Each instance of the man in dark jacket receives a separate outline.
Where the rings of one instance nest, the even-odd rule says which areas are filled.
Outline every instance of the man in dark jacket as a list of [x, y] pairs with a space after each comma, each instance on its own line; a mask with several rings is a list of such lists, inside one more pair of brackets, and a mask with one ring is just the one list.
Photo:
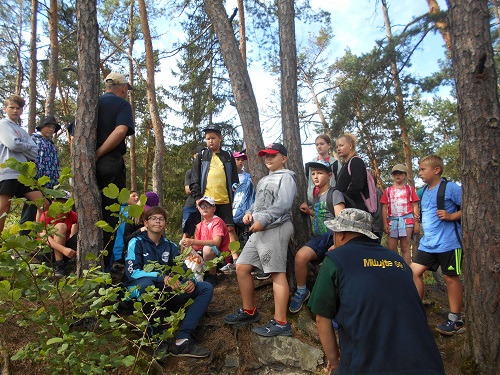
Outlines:
[[[143, 309], [145, 315], [149, 317], [150, 322], [154, 322], [155, 317], [164, 317], [165, 312], [176, 311], [190, 299], [194, 302], [187, 308], [186, 315], [176, 336], [176, 341], [169, 348], [162, 346], [156, 351], [160, 361], [165, 359], [168, 351], [175, 356], [195, 357], [200, 358], [210, 355], [210, 351], [195, 344], [192, 339], [192, 335], [202, 317], [206, 311], [212, 297], [213, 291], [212, 285], [206, 282], [197, 282], [192, 279], [175, 278], [173, 273], [164, 275], [155, 270], [151, 271], [144, 270], [144, 266], [152, 262], [157, 262], [161, 265], [173, 266], [175, 257], [179, 255], [179, 251], [176, 245], [164, 237], [167, 216], [165, 211], [157, 206], [151, 208], [144, 213], [146, 231], [131, 239], [128, 245], [128, 250], [125, 259], [125, 271], [127, 280], [124, 284], [132, 291], [131, 297], [139, 299], [148, 286], [156, 286], [161, 292], [173, 293], [174, 295], [164, 299], [163, 303], [166, 309], [153, 314], [154, 305], [150, 303], [145, 303]], [[161, 327], [152, 326], [153, 334], [158, 334], [162, 332]]]

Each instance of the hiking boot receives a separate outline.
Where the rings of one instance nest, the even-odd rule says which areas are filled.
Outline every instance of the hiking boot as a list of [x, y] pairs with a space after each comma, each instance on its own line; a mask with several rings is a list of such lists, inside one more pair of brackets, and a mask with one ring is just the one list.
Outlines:
[[227, 263], [226, 265], [221, 268], [220, 269], [221, 272], [228, 273], [235, 272], [236, 270], [236, 265], [231, 263]]
[[270, 278], [271, 277], [271, 273], [257, 272], [255, 272], [254, 275], [257, 280], [265, 280]]
[[291, 302], [289, 307], [289, 311], [292, 313], [296, 313], [300, 311], [301, 310], [304, 303], [305, 302], [309, 299], [310, 295], [310, 292], [307, 288], [306, 291], [301, 293], [298, 289], [292, 297]]
[[231, 314], [224, 317], [224, 322], [227, 324], [231, 325], [244, 326], [248, 324], [253, 323], [260, 321], [260, 315], [257, 309], [254, 313], [255, 314], [251, 315], [247, 313], [241, 308], [239, 309], [238, 309], [236, 313]]
[[292, 336], [293, 334], [290, 323], [287, 322], [284, 326], [277, 323], [273, 318], [264, 326], [256, 327], [251, 330], [258, 335], [266, 337], [283, 336]]
[[450, 319], [450, 314], [449, 314], [447, 319], [441, 324], [435, 327], [436, 330], [441, 334], [450, 336], [456, 334], [460, 334], [466, 331], [465, 330], [465, 329], [463, 320], [456, 320], [454, 321]]
[[209, 283], [215, 288], [217, 285], [217, 275], [209, 274], [209, 273], [205, 275], [204, 280], [205, 281]]
[[58, 261], [55, 261], [53, 264], [54, 273], [54, 277], [61, 278], [65, 276], [65, 268], [64, 261], [62, 260]]
[[175, 342], [171, 345], [169, 349], [170, 353], [174, 356], [178, 356], [198, 358], [202, 358], [210, 356], [210, 352], [208, 349], [201, 347], [197, 345], [191, 340], [186, 340], [182, 345], [176, 345]]

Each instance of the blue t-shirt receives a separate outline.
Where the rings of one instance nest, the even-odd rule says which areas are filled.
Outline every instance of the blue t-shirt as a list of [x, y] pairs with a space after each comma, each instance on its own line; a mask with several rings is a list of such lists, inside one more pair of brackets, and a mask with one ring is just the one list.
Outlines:
[[[441, 220], [437, 215], [437, 194], [442, 181], [432, 189], [426, 188], [423, 192], [421, 202], [421, 208], [422, 226], [424, 234], [419, 244], [419, 250], [430, 253], [441, 253], [456, 249], [461, 247], [455, 231], [455, 222]], [[462, 188], [453, 182], [448, 182], [445, 191], [445, 210], [449, 213], [457, 212], [462, 201]], [[457, 223], [460, 237], [461, 237], [461, 226]]]
[[[125, 125], [129, 128], [126, 136], [133, 135], [135, 131], [132, 113], [132, 109], [130, 103], [124, 99], [110, 92], [107, 92], [100, 96], [98, 102], [98, 121], [96, 133], [97, 138], [96, 145], [96, 149], [102, 145], [118, 125]], [[113, 151], [117, 150], [122, 155], [126, 153], [126, 147], [125, 140], [124, 138]]]

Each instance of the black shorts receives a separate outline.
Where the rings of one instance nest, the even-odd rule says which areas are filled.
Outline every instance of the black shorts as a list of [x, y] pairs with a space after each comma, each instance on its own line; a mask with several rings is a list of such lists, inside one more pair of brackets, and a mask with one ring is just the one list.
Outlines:
[[232, 212], [232, 206], [229, 202], [228, 204], [216, 204], [216, 209], [215, 214], [223, 220], [227, 227], [228, 226], [234, 226], [234, 222]]
[[462, 247], [442, 253], [430, 253], [419, 250], [418, 249], [416, 253], [413, 257], [412, 262], [428, 267], [431, 271], [435, 272], [441, 265], [442, 274], [449, 276], [456, 276], [461, 274], [461, 268], [463, 256]]
[[26, 194], [38, 190], [33, 190], [23, 184], [16, 179], [5, 180], [0, 182], [0, 195], [7, 195], [11, 197], [15, 197], [20, 198], [24, 197]]

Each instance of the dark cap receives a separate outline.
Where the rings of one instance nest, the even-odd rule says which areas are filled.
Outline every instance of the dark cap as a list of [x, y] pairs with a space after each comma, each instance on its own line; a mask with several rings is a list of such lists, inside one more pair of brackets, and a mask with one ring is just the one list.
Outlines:
[[61, 127], [57, 122], [54, 116], [46, 116], [40, 121], [40, 125], [36, 127], [36, 130], [40, 131], [42, 128], [49, 124], [54, 124], [55, 126], [55, 132], [58, 132], [61, 128]]
[[221, 135], [221, 129], [219, 125], [217, 124], [213, 124], [210, 126], [206, 127], [203, 131], [205, 134], [210, 132], [214, 132], [220, 135]]
[[278, 143], [273, 143], [267, 146], [266, 147], [266, 148], [258, 152], [258, 156], [263, 156], [267, 154], [275, 154], [280, 153], [284, 155], [285, 156], [287, 156], [287, 150], [282, 144]]
[[332, 172], [332, 168], [330, 163], [324, 160], [318, 160], [314, 162], [310, 162], [306, 163], [306, 169], [321, 169], [325, 170], [329, 173]]

